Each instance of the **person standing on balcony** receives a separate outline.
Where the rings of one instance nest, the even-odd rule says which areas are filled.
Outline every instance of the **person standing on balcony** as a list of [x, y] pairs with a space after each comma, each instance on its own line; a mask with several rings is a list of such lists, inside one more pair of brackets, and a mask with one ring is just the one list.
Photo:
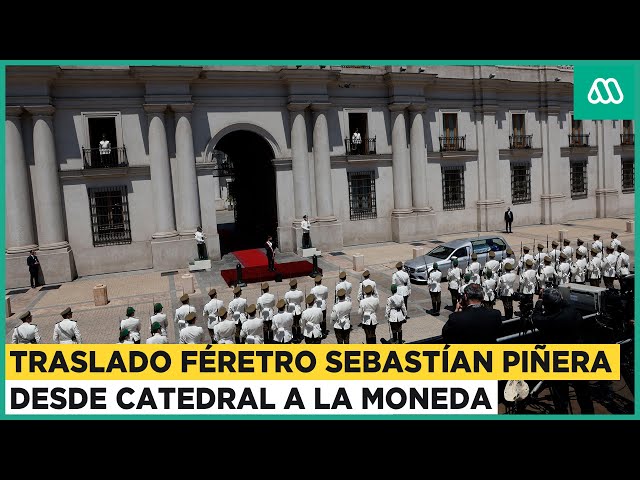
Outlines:
[[111, 151], [111, 144], [107, 137], [105, 133], [102, 134], [102, 139], [99, 143], [99, 151], [100, 157], [101, 167], [108, 166], [111, 162], [110, 163]]
[[504, 217], [506, 225], [506, 233], [512, 233], [512, 223], [514, 218], [513, 213], [510, 208], [511, 207], [508, 207], [504, 215]]
[[359, 132], [358, 128], [356, 128], [352, 136], [351, 143], [351, 147], [352, 151], [354, 151], [358, 153], [361, 153], [361, 146], [362, 142], [361, 135]]

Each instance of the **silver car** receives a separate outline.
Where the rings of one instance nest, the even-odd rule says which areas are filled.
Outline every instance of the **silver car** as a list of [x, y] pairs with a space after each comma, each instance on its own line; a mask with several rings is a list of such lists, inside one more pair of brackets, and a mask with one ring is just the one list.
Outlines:
[[471, 261], [471, 253], [477, 253], [477, 261], [483, 266], [489, 258], [488, 253], [493, 250], [496, 254], [495, 259], [499, 261], [506, 257], [506, 250], [510, 247], [504, 238], [497, 236], [481, 236], [471, 238], [454, 240], [437, 246], [423, 256], [404, 262], [404, 268], [413, 282], [427, 282], [428, 274], [434, 263], [438, 264], [440, 270], [443, 274], [442, 280], [446, 280], [446, 275], [454, 257], [458, 259], [459, 266], [464, 270]]

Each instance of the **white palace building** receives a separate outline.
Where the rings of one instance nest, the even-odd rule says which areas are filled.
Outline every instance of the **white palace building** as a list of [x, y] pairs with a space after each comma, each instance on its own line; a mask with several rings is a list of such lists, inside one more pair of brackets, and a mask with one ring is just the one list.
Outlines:
[[[630, 215], [634, 208], [634, 124], [630, 121], [583, 121], [572, 119], [573, 73], [571, 67], [527, 66], [289, 66], [150, 66], [140, 67], [8, 66], [6, 72], [6, 287], [29, 286], [26, 258], [32, 248], [38, 251], [45, 283], [69, 282], [78, 276], [151, 268], [162, 271], [186, 267], [197, 255], [193, 232], [202, 225], [211, 259], [238, 248], [263, 247], [267, 233], [275, 238], [280, 252], [300, 252], [302, 216], [309, 215], [313, 246], [331, 252], [355, 244], [433, 239], [438, 234], [504, 229], [503, 214], [508, 206], [514, 211], [515, 225], [562, 223], [581, 218]], [[224, 231], [218, 219], [223, 182], [235, 204], [235, 225]], [[362, 142], [351, 141], [357, 128]]]

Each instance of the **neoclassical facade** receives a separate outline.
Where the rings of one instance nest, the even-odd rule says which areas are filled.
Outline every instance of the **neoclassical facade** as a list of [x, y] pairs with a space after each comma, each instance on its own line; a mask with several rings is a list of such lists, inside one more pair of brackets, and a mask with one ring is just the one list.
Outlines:
[[[573, 72], [567, 67], [457, 66], [311, 66], [95, 67], [7, 67], [6, 86], [6, 287], [29, 286], [26, 258], [30, 249], [37, 249], [46, 283], [68, 282], [78, 276], [151, 268], [162, 270], [183, 268], [195, 257], [194, 230], [202, 225], [210, 258], [217, 258], [235, 246], [263, 246], [266, 234], [273, 234], [280, 252], [300, 251], [302, 215], [311, 217], [313, 246], [329, 251], [361, 243], [424, 240], [446, 233], [484, 231], [503, 228], [503, 213], [508, 205], [515, 212], [515, 225], [561, 223], [580, 218], [621, 216], [634, 212], [634, 124], [630, 121], [579, 121], [572, 118]], [[236, 238], [217, 225], [222, 192], [227, 189], [236, 206]]]

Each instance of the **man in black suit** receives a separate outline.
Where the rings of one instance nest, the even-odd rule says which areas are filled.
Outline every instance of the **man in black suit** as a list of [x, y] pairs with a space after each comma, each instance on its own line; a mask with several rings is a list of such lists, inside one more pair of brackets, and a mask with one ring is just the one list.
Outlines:
[[31, 250], [30, 255], [27, 259], [28, 268], [29, 268], [31, 288], [36, 288], [38, 285], [39, 268], [40, 266], [38, 258], [35, 254], [35, 250]]
[[508, 233], [512, 233], [513, 212], [510, 209], [510, 207], [508, 207], [504, 215], [504, 217], [506, 225], [506, 232]]
[[[533, 311], [532, 320], [534, 327], [540, 331], [537, 342], [548, 344], [579, 344], [584, 342], [588, 326], [579, 311], [564, 300], [560, 291], [555, 288], [545, 288], [541, 298], [537, 301]], [[551, 389], [555, 412], [559, 414], [569, 414], [569, 384], [572, 384], [582, 414], [594, 414], [594, 407], [590, 392], [590, 384], [588, 380], [558, 380], [549, 382]]]
[[268, 236], [268, 238], [265, 244], [265, 248], [266, 254], [268, 261], [268, 267], [269, 271], [275, 271], [274, 262], [274, 250], [271, 236]]
[[465, 287], [462, 299], [459, 300], [455, 312], [451, 314], [442, 329], [442, 335], [445, 343], [462, 344], [489, 344], [496, 343], [500, 335], [501, 322], [501, 313], [497, 310], [484, 308], [482, 304], [484, 293], [481, 285], [472, 283]]

